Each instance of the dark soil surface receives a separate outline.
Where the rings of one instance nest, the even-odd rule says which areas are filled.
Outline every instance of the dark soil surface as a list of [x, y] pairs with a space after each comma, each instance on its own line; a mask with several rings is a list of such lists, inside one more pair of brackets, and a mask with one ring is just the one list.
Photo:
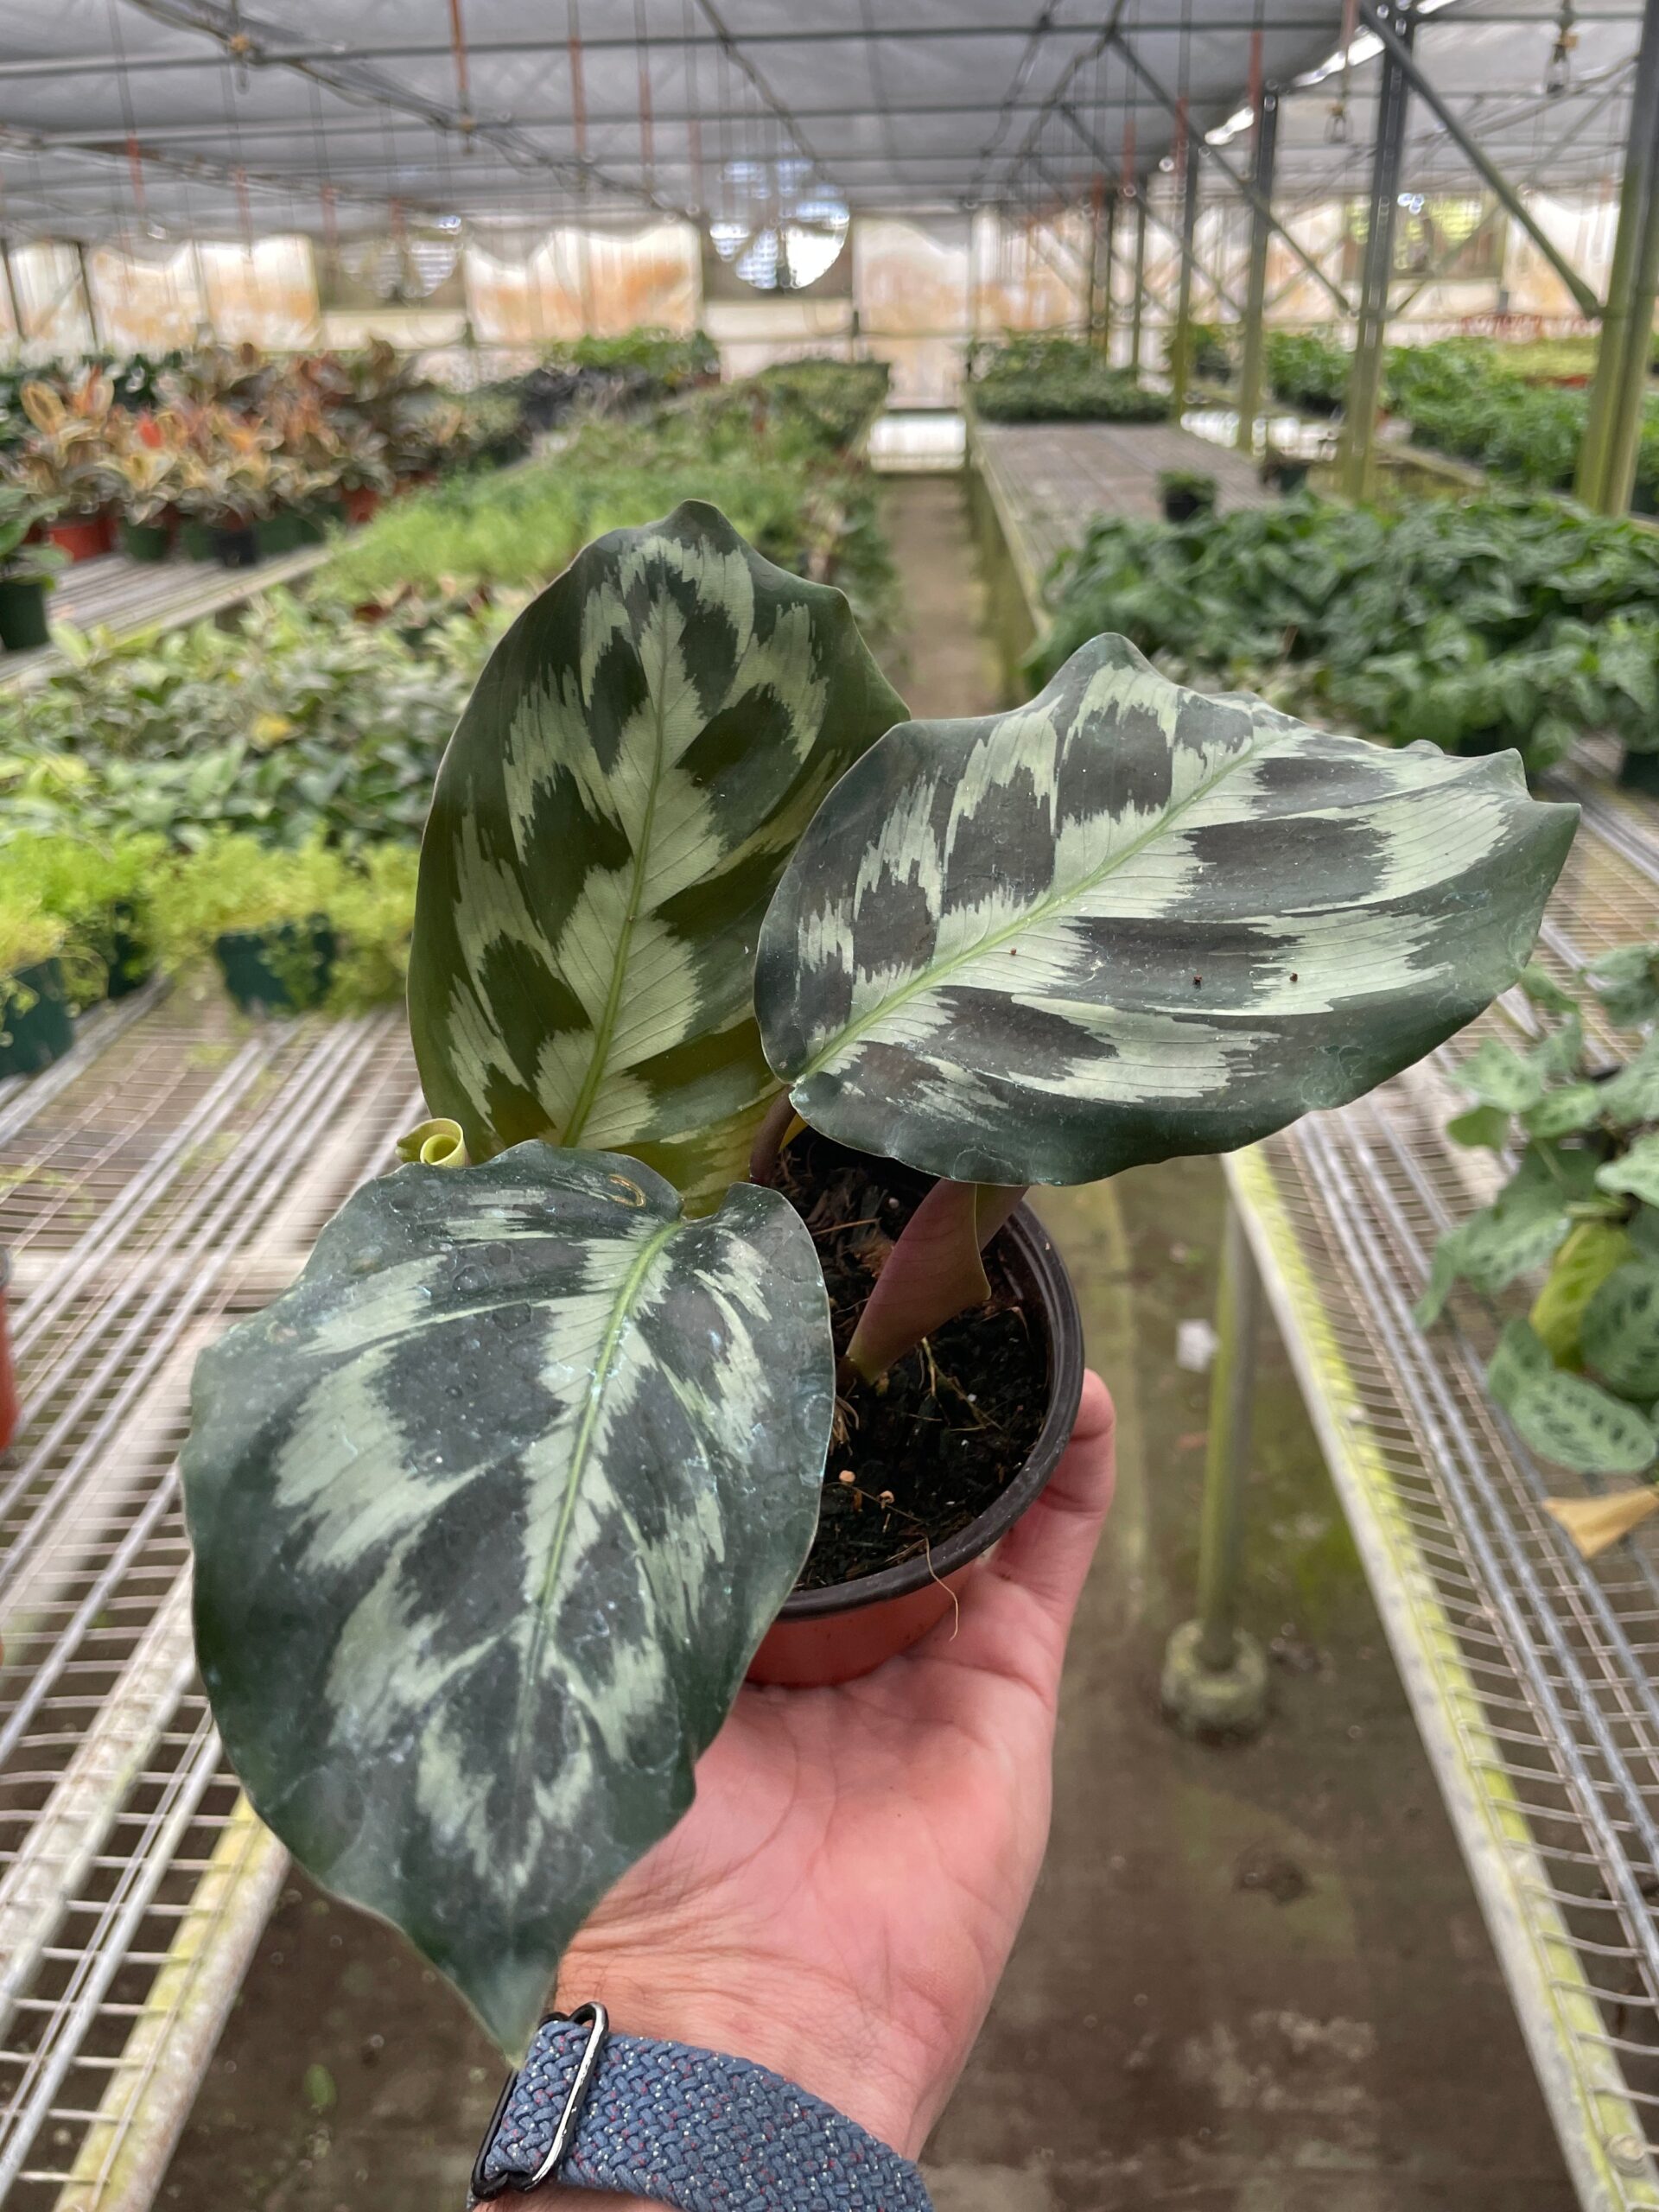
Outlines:
[[[946, 1324], [871, 1387], [855, 1378], [838, 1400], [835, 1435], [826, 1471], [818, 1534], [798, 1586], [805, 1590], [835, 1586], [921, 1554], [977, 1519], [1019, 1471], [1041, 1427], [1047, 1407], [1048, 1346], [1043, 1316], [1003, 1262], [994, 1239], [985, 1260], [993, 1296], [985, 1305]], [[808, 1132], [786, 1148], [777, 1181], [814, 1236], [830, 1291], [836, 1349], [844, 1352], [881, 1263], [929, 1185], [927, 1179]]]

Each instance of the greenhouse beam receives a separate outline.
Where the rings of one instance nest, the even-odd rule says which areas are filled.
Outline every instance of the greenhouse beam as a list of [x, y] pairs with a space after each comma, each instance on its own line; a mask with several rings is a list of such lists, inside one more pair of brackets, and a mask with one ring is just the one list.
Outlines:
[[1622, 513], [1628, 508], [1642, 420], [1659, 257], [1659, 0], [1647, 0], [1631, 104], [1618, 221], [1595, 375], [1575, 482], [1576, 493], [1586, 504], [1607, 513]]
[[1192, 347], [1192, 289], [1201, 175], [1185, 98], [1178, 102], [1176, 125], [1177, 162], [1181, 194], [1180, 249], [1176, 320], [1168, 353], [1173, 422], [1179, 424], [1191, 378]]
[[1262, 410], [1265, 383], [1265, 314], [1268, 260], [1272, 228], [1263, 211], [1271, 203], [1276, 156], [1280, 97], [1274, 87], [1262, 87], [1257, 104], [1255, 133], [1252, 215], [1236, 444], [1239, 452], [1254, 456], [1256, 419]]
[[1461, 124], [1416, 62], [1408, 41], [1402, 37], [1386, 6], [1374, 5], [1372, 0], [1358, 0], [1359, 17], [1380, 41], [1387, 55], [1512, 217], [1519, 223], [1569, 290], [1582, 312], [1592, 320], [1602, 314], [1602, 302], [1553, 242], [1510, 182]]
[[[1199, 158], [1209, 161], [1290, 250], [1304, 269], [1323, 287], [1341, 315], [1351, 317], [1355, 308], [1344, 292], [1288, 229], [1275, 217], [1270, 202], [1260, 202], [1253, 182], [1233, 167], [1218, 148], [1211, 145], [1205, 133], [1198, 132], [1197, 143]], [[1176, 106], [1174, 98], [1141, 60], [1126, 34], [1116, 33], [1111, 41], [1158, 104], [1173, 117]]]
[[1103, 353], [1109, 350], [1112, 331], [1114, 248], [1117, 200], [1116, 194], [1105, 190], [1103, 177], [1097, 180], [1094, 219], [1094, 252], [1091, 270], [1090, 321], [1091, 343]]
[[1141, 366], [1144, 309], [1146, 293], [1146, 260], [1147, 230], [1147, 213], [1145, 194], [1136, 186], [1134, 190], [1136, 210], [1131, 320], [1130, 368], [1138, 374]]
[[1416, 24], [1408, 0], [1398, 9], [1383, 0], [1386, 16], [1359, 0], [1367, 18], [1386, 25], [1390, 36], [1382, 40], [1367, 230], [1355, 349], [1348, 386], [1343, 449], [1343, 489], [1352, 499], [1363, 499], [1370, 486], [1376, 416], [1382, 390], [1395, 234], [1395, 223], [1408, 97], [1408, 80], [1400, 54], [1408, 54]]

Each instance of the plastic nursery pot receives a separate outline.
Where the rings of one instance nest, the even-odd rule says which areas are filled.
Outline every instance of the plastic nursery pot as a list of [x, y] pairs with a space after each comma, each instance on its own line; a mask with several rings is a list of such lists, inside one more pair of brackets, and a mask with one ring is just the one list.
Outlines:
[[967, 1582], [985, 1567], [1001, 1537], [1033, 1506], [1054, 1471], [1070, 1438], [1080, 1397], [1084, 1364], [1082, 1322], [1071, 1280], [1046, 1230], [1028, 1207], [1022, 1205], [999, 1235], [994, 1249], [1023, 1294], [1025, 1312], [1045, 1333], [1048, 1354], [1047, 1405], [1043, 1424], [1026, 1460], [984, 1513], [927, 1554], [837, 1586], [792, 1592], [760, 1646], [747, 1674], [751, 1682], [793, 1688], [826, 1687], [865, 1675], [917, 1642], [952, 1609]]
[[261, 558], [261, 550], [255, 526], [250, 524], [215, 526], [211, 531], [213, 556], [220, 566], [228, 569], [243, 569], [257, 565]]
[[1166, 521], [1173, 524], [1183, 524], [1204, 514], [1214, 512], [1214, 503], [1212, 499], [1190, 492], [1183, 491], [1164, 493], [1162, 500], [1163, 513]]
[[103, 517], [60, 518], [48, 526], [48, 537], [73, 565], [99, 557], [110, 550], [111, 543], [107, 523]]
[[140, 988], [153, 972], [153, 957], [149, 946], [137, 931], [136, 918], [130, 904], [121, 900], [111, 912], [107, 932], [102, 947], [107, 967], [106, 996], [112, 1001], [123, 999]]
[[1617, 779], [1621, 787], [1639, 791], [1650, 796], [1659, 797], [1659, 752], [1639, 752], [1626, 748]]
[[269, 931], [226, 932], [215, 939], [214, 952], [230, 995], [244, 1012], [298, 1012], [318, 1004], [329, 988], [337, 947], [334, 932], [320, 917], [308, 925], [285, 924]]
[[1281, 493], [1289, 493], [1303, 487], [1307, 483], [1312, 464], [1307, 461], [1293, 460], [1277, 461], [1272, 466], [1271, 480]]
[[7, 1296], [11, 1268], [10, 1255], [0, 1248], [0, 1452], [4, 1452], [16, 1436], [19, 1411], [15, 1369], [10, 1350]]
[[345, 510], [340, 499], [328, 499], [297, 512], [294, 518], [296, 546], [317, 545], [325, 543], [329, 527], [340, 525], [345, 519]]
[[300, 518], [293, 511], [283, 511], [257, 521], [253, 528], [260, 556], [266, 559], [296, 550], [301, 543]]
[[181, 547], [187, 558], [200, 562], [207, 562], [214, 559], [213, 533], [210, 526], [203, 521], [194, 518], [186, 518], [181, 523], [179, 535]]
[[153, 564], [166, 561], [170, 550], [170, 534], [164, 523], [141, 524], [123, 517], [118, 526], [118, 548], [128, 559], [138, 563]]
[[372, 486], [361, 486], [343, 489], [341, 495], [341, 504], [347, 521], [355, 524], [366, 524], [373, 518], [380, 505], [380, 493]]
[[19, 579], [0, 582], [0, 643], [7, 652], [23, 652], [49, 644], [46, 584], [38, 581]]
[[[61, 968], [55, 957], [32, 966], [0, 982], [0, 1077], [33, 1075], [62, 1057], [73, 1044], [73, 1030]], [[27, 1003], [18, 1004], [18, 986]]]

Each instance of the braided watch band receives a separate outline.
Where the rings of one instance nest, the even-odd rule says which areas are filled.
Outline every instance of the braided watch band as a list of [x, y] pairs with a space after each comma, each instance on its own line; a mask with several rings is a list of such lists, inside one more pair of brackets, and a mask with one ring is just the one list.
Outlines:
[[828, 2105], [756, 2063], [671, 2043], [608, 2032], [602, 2010], [583, 2006], [574, 2018], [554, 2017], [539, 2028], [524, 2066], [507, 2084], [474, 2165], [472, 2202], [552, 2179], [582, 2189], [645, 2197], [686, 2212], [802, 2212], [823, 2206], [842, 2212], [931, 2212], [918, 2168]]

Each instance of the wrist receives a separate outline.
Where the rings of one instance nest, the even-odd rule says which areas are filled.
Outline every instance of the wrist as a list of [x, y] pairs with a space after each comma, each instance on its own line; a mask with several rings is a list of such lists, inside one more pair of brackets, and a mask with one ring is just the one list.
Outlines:
[[595, 1998], [605, 2005], [614, 2031], [695, 2047], [750, 2060], [827, 2103], [904, 2157], [916, 2158], [932, 2115], [912, 2085], [908, 2056], [892, 2047], [890, 2024], [877, 2020], [838, 1984], [773, 1993], [734, 1975], [728, 1984], [709, 1974], [639, 1974], [632, 1961], [622, 1962], [576, 1948], [567, 1954], [559, 1980], [557, 2005], [563, 2012]]

